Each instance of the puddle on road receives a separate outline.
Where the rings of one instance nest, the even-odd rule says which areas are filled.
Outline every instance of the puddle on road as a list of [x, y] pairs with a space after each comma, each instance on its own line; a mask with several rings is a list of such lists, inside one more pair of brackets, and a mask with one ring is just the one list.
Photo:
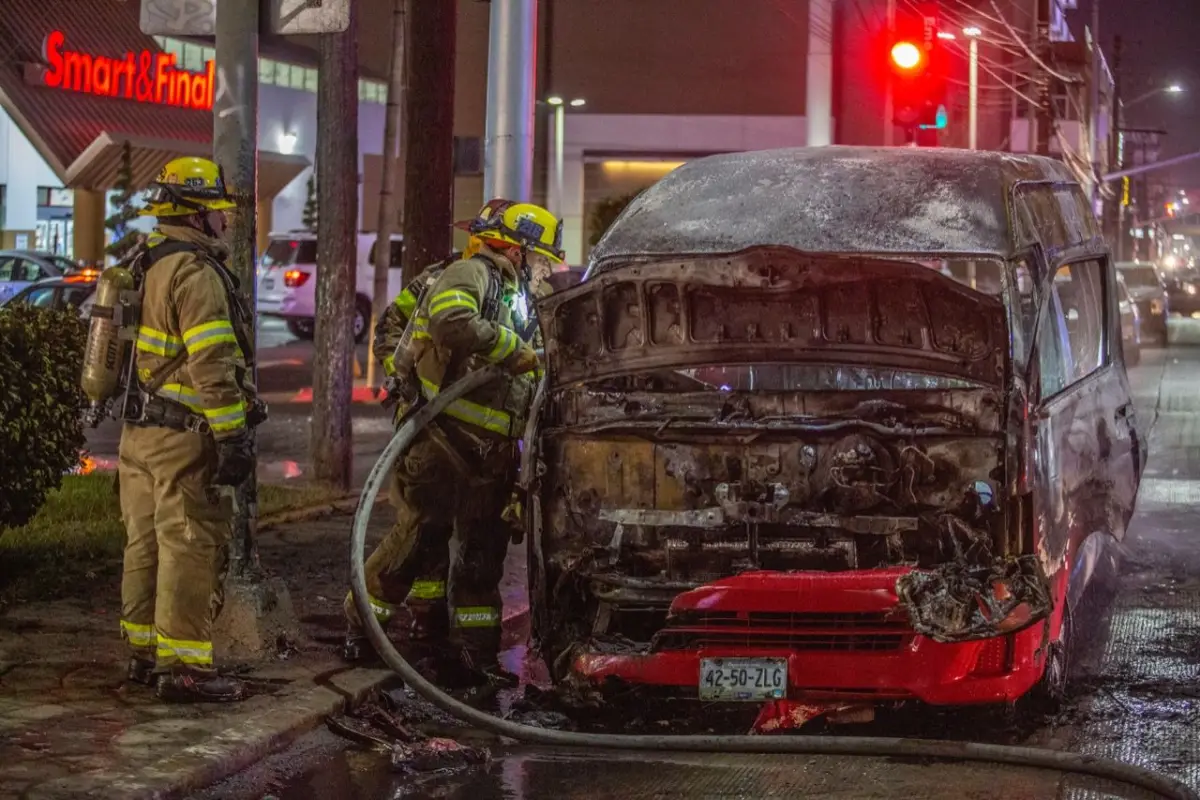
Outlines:
[[[287, 787], [267, 795], [274, 800], [382, 800], [386, 798], [457, 800], [587, 800], [606, 798], [724, 798], [737, 797], [881, 799], [909, 796], [931, 800], [992, 799], [1055, 800], [1061, 785], [1056, 773], [996, 766], [904, 762], [886, 759], [708, 754], [646, 754], [518, 749], [495, 753], [492, 763], [453, 775], [431, 773], [412, 777], [390, 773], [386, 757], [376, 753], [348, 752], [320, 764]], [[1096, 783], [1078, 786], [1094, 793], [1091, 797], [1136, 800], [1150, 797], [1140, 791]]]

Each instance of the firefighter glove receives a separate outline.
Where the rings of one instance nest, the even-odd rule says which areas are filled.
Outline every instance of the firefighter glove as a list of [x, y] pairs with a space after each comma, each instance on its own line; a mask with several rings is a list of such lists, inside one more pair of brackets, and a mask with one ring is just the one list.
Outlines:
[[539, 360], [536, 351], [528, 345], [523, 345], [518, 351], [509, 358], [507, 365], [510, 372], [515, 375], [519, 375], [531, 372], [538, 368], [539, 364]]
[[502, 520], [509, 528], [510, 542], [514, 544], [522, 544], [524, 537], [523, 514], [523, 507], [520, 495], [514, 491], [509, 503], [502, 512]]
[[240, 486], [250, 475], [254, 467], [254, 456], [252, 442], [248, 433], [243, 433], [217, 442], [218, 458], [218, 469], [212, 484], [219, 486]]

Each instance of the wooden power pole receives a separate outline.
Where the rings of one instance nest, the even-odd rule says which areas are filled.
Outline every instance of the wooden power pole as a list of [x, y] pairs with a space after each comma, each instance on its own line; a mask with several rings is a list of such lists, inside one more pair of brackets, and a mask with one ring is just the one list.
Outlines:
[[452, 220], [453, 162], [453, 113], [455, 80], [456, 0], [409, 0], [407, 19], [408, 75], [403, 125], [405, 129], [404, 231], [405, 251], [403, 262], [404, 282], [412, 281], [427, 265], [448, 256]]
[[358, 178], [357, 3], [350, 3], [350, 25], [344, 33], [328, 33], [320, 35], [317, 117], [318, 233], [314, 378], [310, 445], [315, 479], [348, 490], [352, 479], [352, 439], [351, 410], [355, 348], [353, 325], [355, 302], [358, 201]]

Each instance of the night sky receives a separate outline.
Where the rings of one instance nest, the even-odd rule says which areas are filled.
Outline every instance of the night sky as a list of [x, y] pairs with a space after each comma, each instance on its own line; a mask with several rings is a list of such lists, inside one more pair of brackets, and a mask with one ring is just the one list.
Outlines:
[[[1121, 34], [1124, 41], [1121, 73], [1123, 98], [1130, 100], [1155, 87], [1177, 82], [1187, 89], [1183, 95], [1160, 94], [1126, 108], [1124, 123], [1130, 127], [1159, 128], [1168, 132], [1162, 158], [1200, 151], [1200, 0], [1098, 0], [1101, 4], [1100, 41], [1110, 64], [1114, 34]], [[1199, 158], [1187, 165], [1162, 174], [1165, 181], [1181, 188], [1200, 189], [1200, 162]], [[1072, 26], [1078, 38], [1082, 38], [1082, 27], [1091, 23], [1091, 0], [1080, 0], [1080, 10], [1073, 12]]]

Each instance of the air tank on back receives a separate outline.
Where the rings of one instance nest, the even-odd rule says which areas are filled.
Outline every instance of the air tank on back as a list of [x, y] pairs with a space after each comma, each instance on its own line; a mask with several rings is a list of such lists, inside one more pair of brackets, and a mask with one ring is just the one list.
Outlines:
[[[119, 337], [123, 323], [128, 324], [130, 320], [123, 319], [125, 309], [122, 303], [122, 295], [136, 286], [130, 269], [119, 266], [113, 266], [104, 270], [98, 281], [84, 354], [81, 383], [93, 411], [99, 410], [121, 390], [122, 371], [132, 343]], [[99, 418], [93, 417], [93, 424], [98, 424]]]

